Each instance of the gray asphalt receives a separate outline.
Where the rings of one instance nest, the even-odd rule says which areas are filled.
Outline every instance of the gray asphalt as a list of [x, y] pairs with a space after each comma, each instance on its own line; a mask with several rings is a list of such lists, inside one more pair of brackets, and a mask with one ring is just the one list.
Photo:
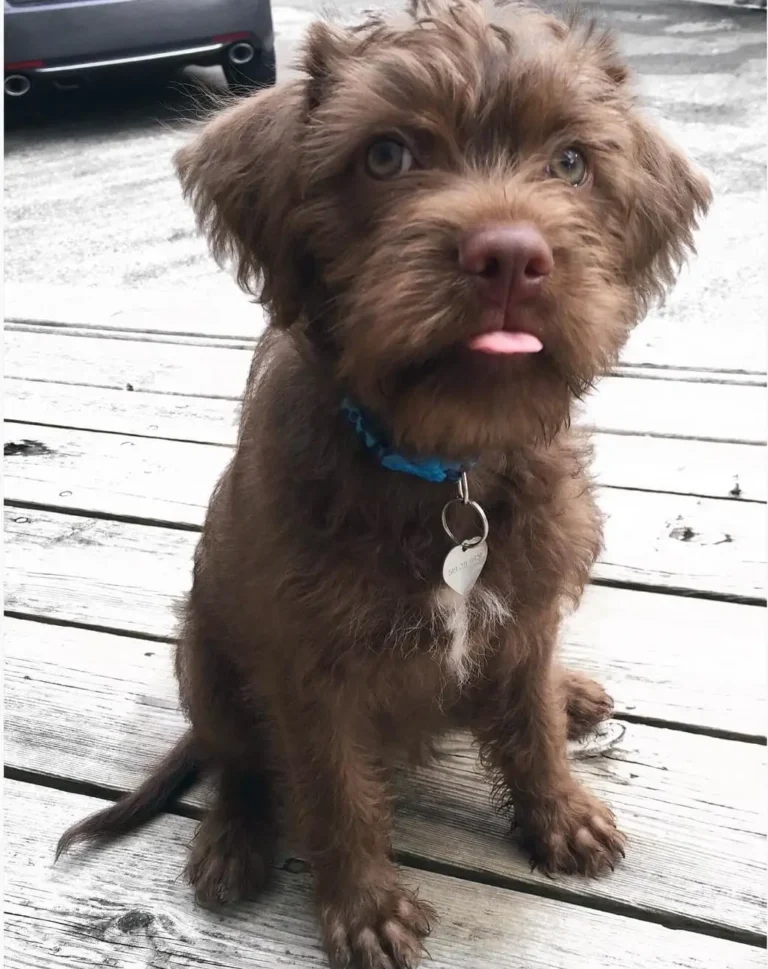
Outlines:
[[[234, 284], [212, 263], [179, 194], [169, 161], [173, 152], [188, 136], [189, 125], [199, 113], [199, 83], [214, 89], [224, 83], [216, 68], [180, 76], [170, 86], [76, 97], [48, 103], [40, 116], [17, 123], [6, 135], [5, 214], [5, 276], [7, 282], [165, 289], [195, 285], [209, 293]], [[612, 0], [599, 4], [601, 15], [618, 29], [624, 50], [640, 75], [647, 105], [711, 175], [718, 199], [699, 241], [700, 259], [683, 278], [672, 308], [677, 316], [689, 322], [698, 315], [741, 322], [764, 320], [765, 210], [765, 15], [755, 10], [659, 0]], [[294, 6], [274, 6], [279, 74], [286, 77], [307, 23], [328, 5], [298, 0]], [[341, 19], [355, 19], [366, 5], [337, 7]]]

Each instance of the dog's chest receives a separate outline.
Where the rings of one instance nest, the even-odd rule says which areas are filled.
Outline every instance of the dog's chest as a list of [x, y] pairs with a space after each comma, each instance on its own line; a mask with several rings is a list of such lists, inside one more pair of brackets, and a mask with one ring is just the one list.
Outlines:
[[440, 653], [447, 672], [461, 684], [466, 682], [478, 665], [488, 641], [491, 632], [500, 628], [511, 617], [505, 602], [495, 593], [478, 583], [467, 596], [462, 596], [446, 586], [435, 591], [432, 597], [432, 624], [436, 648]]

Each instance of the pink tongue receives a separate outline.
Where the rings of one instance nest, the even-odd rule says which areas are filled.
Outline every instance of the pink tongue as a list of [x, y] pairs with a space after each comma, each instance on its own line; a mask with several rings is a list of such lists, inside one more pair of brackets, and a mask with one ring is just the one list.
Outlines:
[[519, 354], [536, 353], [543, 349], [541, 341], [534, 335], [520, 331], [497, 330], [485, 333], [471, 339], [468, 344], [469, 349], [492, 354]]

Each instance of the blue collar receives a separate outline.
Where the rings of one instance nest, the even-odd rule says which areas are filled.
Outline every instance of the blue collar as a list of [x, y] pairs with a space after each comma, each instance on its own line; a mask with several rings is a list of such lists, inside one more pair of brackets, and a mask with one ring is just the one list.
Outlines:
[[462, 474], [471, 469], [475, 462], [461, 463], [448, 461], [435, 457], [407, 457], [394, 450], [391, 446], [386, 432], [370, 413], [352, 403], [348, 397], [341, 402], [341, 411], [354, 428], [357, 435], [367, 449], [372, 452], [381, 465], [390, 470], [407, 473], [430, 482], [458, 482]]

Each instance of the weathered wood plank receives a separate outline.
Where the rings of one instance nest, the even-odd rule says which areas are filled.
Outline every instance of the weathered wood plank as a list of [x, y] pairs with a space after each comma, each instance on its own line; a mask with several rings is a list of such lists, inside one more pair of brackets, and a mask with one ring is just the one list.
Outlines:
[[[761, 608], [685, 599], [592, 586], [587, 592], [582, 606], [569, 621], [565, 635], [566, 655], [574, 664], [607, 676], [607, 684], [623, 712], [753, 736], [764, 733], [764, 715], [760, 700], [764, 694], [765, 674], [760, 645], [764, 637], [764, 614]], [[10, 574], [7, 587], [7, 606], [19, 612], [168, 638], [174, 634], [173, 603], [184, 594], [189, 582], [191, 556], [196, 536], [156, 529], [136, 533], [136, 542], [129, 542], [121, 532], [121, 542], [109, 545], [116, 532], [100, 537], [93, 554], [67, 529], [80, 527], [83, 520], [63, 518], [50, 524], [43, 534], [33, 530], [38, 541], [47, 541], [57, 559], [48, 561], [48, 553], [21, 552], [22, 569], [17, 580]], [[8, 511], [23, 544], [29, 517], [23, 510]], [[150, 567], [161, 553], [163, 583], [157, 586]], [[103, 567], [111, 547], [111, 567], [118, 572], [117, 591]], [[719, 658], [726, 649], [731, 661], [723, 668]], [[81, 595], [80, 583], [87, 583], [88, 595]], [[15, 552], [9, 547], [9, 560], [13, 563]]]
[[[579, 609], [567, 621], [562, 635], [565, 661], [604, 680], [621, 713], [685, 725], [692, 728], [750, 737], [765, 736], [766, 677], [763, 651], [765, 612], [757, 607], [590, 586]], [[122, 546], [114, 548], [113, 569], [132, 578], [115, 587], [105, 585], [103, 564], [106, 549], [97, 556], [95, 578], [82, 579], [93, 572], [77, 553], [77, 544], [60, 529], [57, 554], [64, 567], [59, 575], [20, 576], [21, 590], [14, 589], [15, 580], [8, 576], [7, 605], [18, 612], [169, 639], [175, 635], [174, 603], [184, 595], [189, 583], [193, 536], [177, 533], [176, 554], [164, 554], [162, 569], [165, 585], [155, 590], [147, 565], [153, 554], [153, 546], [136, 550]], [[22, 624], [32, 637], [47, 635], [45, 626]], [[78, 596], [78, 584], [86, 581], [88, 595]], [[57, 642], [66, 633], [56, 628], [52, 634]], [[721, 663], [725, 651], [730, 662]]]
[[121, 389], [106, 389], [57, 383], [47, 383], [6, 377], [4, 384], [4, 418], [12, 421], [163, 439], [232, 445], [236, 441], [239, 406], [235, 401], [154, 393], [134, 393]]
[[201, 526], [211, 493], [232, 455], [233, 448], [206, 444], [159, 440], [90, 431], [81, 431], [5, 422], [5, 501], [32, 503], [52, 508], [84, 510], [118, 517]]
[[[627, 858], [609, 879], [575, 885], [569, 879], [557, 879], [557, 891], [618, 902], [652, 913], [676, 913], [713, 928], [731, 925], [762, 939], [765, 931], [765, 838], [762, 795], [765, 785], [765, 747], [632, 724], [618, 747], [606, 756], [576, 764], [576, 773], [613, 808], [629, 839]], [[416, 772], [402, 784], [396, 825], [400, 850], [439, 864], [448, 860], [486, 878], [542, 882], [540, 876], [527, 874], [524, 860], [509, 855], [503, 848], [508, 823], [488, 809], [488, 798], [474, 751], [463, 737], [457, 739], [443, 764]]]
[[[235, 442], [238, 406], [233, 402], [190, 397], [30, 382], [11, 378], [5, 381], [5, 417], [12, 422], [86, 430], [92, 429], [109, 433], [160, 439], [231, 445]], [[635, 435], [601, 434], [596, 439], [596, 475], [606, 485], [720, 497], [739, 497], [746, 500], [765, 500], [766, 474], [763, 448], [755, 445], [740, 445]], [[26, 436], [33, 441], [41, 441], [50, 432], [37, 428]], [[11, 441], [26, 433], [12, 426], [6, 434]]]
[[[91, 328], [105, 333], [122, 332], [140, 335], [162, 334], [241, 341], [253, 341], [264, 328], [264, 312], [235, 288], [221, 288], [210, 298], [199, 292], [155, 290], [151, 291], [84, 287], [46, 286], [9, 282], [5, 291], [5, 318], [11, 322], [52, 324], [51, 328]], [[634, 333], [623, 356], [623, 364], [635, 367], [698, 369], [725, 372], [731, 371], [765, 375], [765, 336], [758, 324], [742, 320], [736, 328], [729, 321], [720, 326], [691, 319], [681, 320], [679, 310], [674, 320], [669, 319], [669, 310], [651, 313]]]
[[[566, 621], [562, 637], [564, 661], [601, 679], [615, 700], [620, 714], [725, 734], [753, 738], [765, 736], [766, 674], [763, 651], [765, 612], [757, 607], [590, 586], [579, 609]], [[75, 598], [77, 577], [58, 576], [57, 596], [64, 601], [46, 600], [44, 593], [14, 596], [9, 579], [9, 605], [18, 611], [155, 637], [172, 638], [176, 630], [173, 603], [183, 595], [189, 583], [188, 550], [182, 555], [165, 560], [164, 570], [171, 590], [154, 598], [149, 587], [136, 595], [127, 587], [124, 593], [100, 598], [94, 610]], [[7, 619], [8, 627], [24, 644], [18, 648], [35, 651], [39, 642], [78, 642], [89, 635], [34, 623], [17, 624]], [[77, 559], [66, 554], [71, 569], [77, 569]], [[142, 569], [145, 562], [143, 555], [136, 565]], [[730, 657], [727, 665], [722, 662], [724, 652]], [[119, 640], [109, 648], [119, 650]]]
[[[129, 762], [141, 745], [141, 729], [147, 716], [157, 723], [156, 735], [171, 738], [180, 728], [168, 646], [71, 627], [63, 627], [8, 618], [5, 638], [6, 764], [56, 777], [61, 769], [59, 746], [64, 743], [70, 755], [82, 748], [84, 757], [92, 757], [92, 773], [77, 777], [85, 781], [95, 776], [106, 755], [117, 763]], [[687, 727], [692, 722], [701, 729], [726, 728], [735, 735], [754, 737], [764, 732], [765, 675], [754, 643], [735, 638], [728, 652], [746, 658], [745, 666], [722, 672], [720, 693], [715, 662], [698, 672], [693, 685], [688, 684], [685, 654], [666, 658], [661, 669], [652, 665], [658, 649], [642, 663], [605, 640], [599, 622], [595, 628], [589, 625], [589, 616], [612, 606], [616, 614], [625, 603], [612, 601], [610, 592], [606, 604], [605, 597], [589, 602], [578, 620], [566, 631], [563, 660], [600, 678], [615, 696], [619, 715], [634, 712], [672, 720]], [[100, 739], [98, 749], [77, 732], [90, 727], [68, 712], [68, 706], [87, 693], [90, 715], [119, 720], [121, 725]], [[142, 758], [132, 766], [132, 779], [138, 777], [146, 762]], [[60, 734], [62, 721], [73, 721], [65, 736]], [[27, 726], [33, 721], [37, 725], [33, 736]], [[581, 627], [590, 627], [586, 637]]]
[[617, 433], [646, 434], [715, 441], [746, 442], [764, 445], [766, 440], [766, 388], [754, 386], [700, 383], [685, 381], [669, 381], [624, 377], [606, 377], [583, 405], [583, 423], [596, 429]]
[[593, 675], [606, 685], [622, 714], [679, 724], [693, 728], [749, 737], [765, 737], [766, 725], [765, 609], [758, 607], [650, 593], [589, 586], [578, 610], [566, 622], [562, 636], [564, 662]]
[[764, 446], [617, 434], [601, 434], [594, 435], [595, 453], [593, 473], [599, 483], [607, 486], [724, 498], [736, 498], [749, 501], [764, 501], [766, 497], [766, 452]]
[[[104, 388], [236, 400], [242, 395], [250, 362], [251, 350], [176, 344], [38, 334], [9, 331], [5, 333], [5, 376], [32, 380], [43, 374], [46, 382]], [[701, 383], [607, 376], [584, 404], [583, 420], [601, 430], [735, 442], [764, 444], [768, 435], [764, 388], [757, 386]], [[18, 419], [32, 423], [33, 418], [22, 412]]]
[[708, 384], [730, 384], [754, 386], [765, 388], [768, 384], [768, 375], [755, 373], [745, 373], [730, 371], [713, 371], [667, 367], [654, 367], [650, 366], [638, 367], [619, 363], [612, 370], [609, 375], [623, 377], [649, 379], [660, 381], [678, 381]]
[[[201, 526], [211, 491], [233, 453], [227, 447], [5, 422], [5, 500], [68, 510], [89, 511], [102, 515]], [[732, 445], [596, 434], [595, 476], [601, 485], [745, 500], [765, 500], [765, 467], [763, 449], [748, 445]]]
[[[149, 329], [143, 333], [119, 328], [107, 330], [85, 326], [66, 325], [32, 322], [9, 322], [5, 331], [46, 336], [63, 336], [139, 342], [147, 344], [187, 345], [201, 347], [217, 347], [252, 351], [256, 341], [252, 337], [240, 338], [230, 335], [214, 335], [204, 336], [186, 332], [167, 332]], [[767, 382], [765, 374], [728, 370], [706, 370], [664, 366], [642, 365], [619, 362], [611, 371], [611, 375], [666, 381], [680, 381], [711, 384], [729, 384], [765, 387]]]
[[[121, 628], [134, 633], [153, 635], [158, 626], [165, 630], [173, 614], [174, 603], [190, 584], [192, 555], [198, 536], [185, 531], [12, 508], [6, 510], [6, 610], [104, 628]], [[121, 625], [115, 625], [115, 619], [122, 614], [124, 602], [130, 602], [131, 608]]]
[[[599, 490], [599, 503], [606, 517], [605, 549], [593, 573], [599, 580], [758, 601], [764, 598], [764, 535], [765, 506], [761, 504], [603, 488]], [[67, 517], [42, 511], [22, 513], [18, 509], [8, 516], [9, 555], [14, 556], [14, 566], [38, 572], [49, 565], [58, 545], [50, 536], [61, 528], [65, 534], [88, 536], [90, 542], [113, 544], [139, 555], [145, 546], [194, 541], [156, 529], [145, 531], [142, 526]], [[73, 540], [78, 555], [89, 555], [94, 575], [101, 575], [103, 568], [96, 545]]]
[[[764, 747], [631, 724], [621, 744], [606, 757], [576, 763], [576, 770], [614, 806], [632, 842], [627, 862], [609, 879], [590, 882], [562, 878], [556, 888], [569, 896], [616, 902], [667, 917], [679, 916], [725, 930], [757, 934], [763, 929], [763, 842], [759, 793], [763, 785]], [[17, 639], [18, 625], [41, 626], [35, 623], [14, 623], [9, 639], [6, 697], [6, 763], [51, 778], [61, 777], [123, 791], [133, 785], [183, 730], [167, 645], [48, 627], [40, 636], [28, 629]], [[400, 775], [396, 847], [408, 856], [515, 883], [545, 886], [548, 880], [528, 870], [527, 862], [507, 840], [505, 822], [491, 810], [486, 781], [476, 766], [476, 755], [464, 736], [449, 739], [441, 765]], [[198, 806], [205, 801], [196, 791], [187, 802]]]
[[5, 334], [6, 374], [10, 376], [73, 384], [84, 386], [177, 394], [236, 400], [243, 392], [252, 354], [249, 350], [132, 340], [100, 339], [96, 337], [71, 337], [54, 334], [45, 336], [8, 330]]
[[129, 289], [122, 287], [50, 286], [9, 282], [4, 293], [5, 319], [12, 324], [46, 324], [52, 329], [90, 329], [106, 333], [125, 332], [140, 336], [156, 334], [253, 342], [265, 328], [264, 310], [235, 286], [218, 288], [215, 294], [182, 287], [171, 289]]
[[622, 355], [622, 364], [636, 367], [695, 369], [717, 372], [727, 372], [765, 374], [766, 340], [765, 329], [755, 317], [741, 318], [735, 327], [726, 316], [722, 326], [709, 322], [703, 323], [695, 318], [686, 318], [673, 311], [652, 313], [632, 334]]
[[[187, 589], [190, 580], [191, 558], [198, 536], [184, 531], [60, 515], [37, 510], [8, 509], [6, 515], [6, 560], [8, 571], [6, 586], [6, 607], [16, 612], [106, 628], [116, 628], [146, 635], [167, 635], [174, 601]], [[697, 618], [700, 607], [696, 601], [689, 606], [681, 606], [680, 619], [685, 619], [685, 630], [694, 638], [702, 636]], [[646, 598], [636, 600], [639, 613], [648, 607]]]
[[[310, 878], [306, 873], [276, 872], [276, 889], [262, 900], [216, 914], [192, 906], [191, 892], [179, 877], [195, 824], [188, 819], [165, 815], [144, 832], [97, 852], [74, 855], [52, 866], [51, 857], [57, 832], [100, 804], [85, 796], [7, 783], [5, 956], [7, 969], [52, 969], [59, 966], [133, 968], [139, 965], [177, 967], [216, 966], [222, 969], [324, 968], [311, 906]], [[405, 868], [404, 879], [438, 907], [441, 918], [430, 939], [426, 967], [460, 969], [489, 966], [508, 969], [657, 969], [758, 969], [763, 954], [755, 948], [532, 896]]]
[[[118, 328], [105, 330], [83, 326], [61, 325], [44, 323], [11, 323], [7, 324], [6, 331], [47, 336], [53, 335], [127, 341], [139, 340], [146, 344], [188, 345], [252, 351], [256, 341], [251, 338], [238, 338], [230, 335], [214, 336], [200, 336], [193, 333], [154, 331], [150, 329], [143, 333]], [[729, 384], [765, 387], [767, 382], [764, 374], [727, 370], [717, 371], [619, 363], [611, 371], [611, 375], [665, 381], [679, 381], [710, 384]]]
[[765, 505], [603, 488], [599, 492], [599, 505], [605, 517], [605, 548], [593, 571], [594, 578], [618, 583], [753, 599], [757, 601], [765, 599]]

